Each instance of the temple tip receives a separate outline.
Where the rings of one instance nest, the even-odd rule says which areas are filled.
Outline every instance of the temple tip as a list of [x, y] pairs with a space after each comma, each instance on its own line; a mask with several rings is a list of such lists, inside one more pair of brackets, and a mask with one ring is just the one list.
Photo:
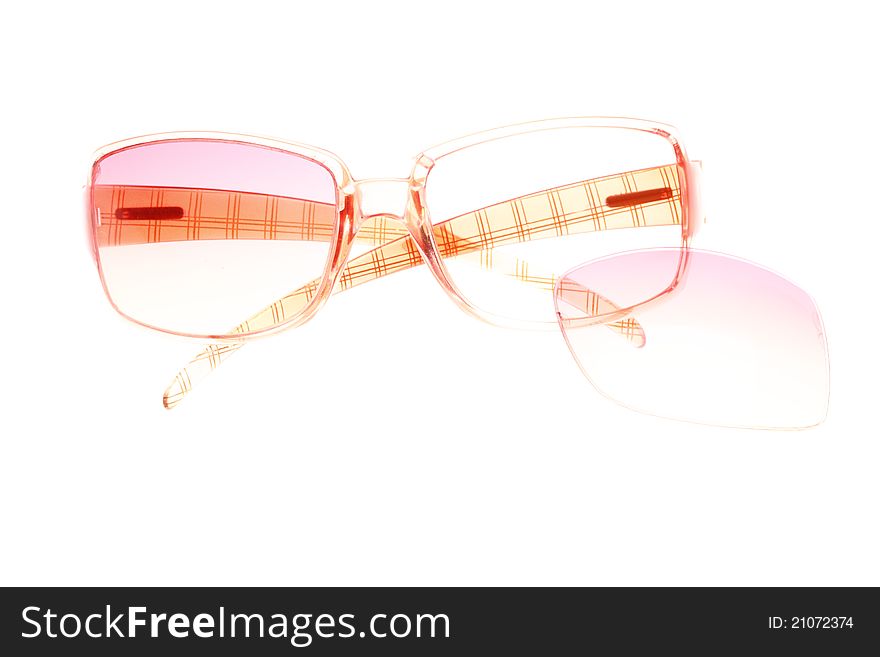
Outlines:
[[214, 343], [207, 346], [182, 369], [177, 374], [163, 393], [163, 405], [166, 410], [170, 410], [179, 405], [196, 384], [217, 367], [228, 357], [244, 344], [240, 341], [233, 343]]
[[[615, 332], [637, 349], [646, 346], [646, 333], [640, 322], [632, 316], [626, 316], [620, 319], [613, 319], [609, 317], [609, 321], [600, 321], [603, 315], [618, 315], [622, 312], [618, 306], [603, 296], [587, 288], [570, 278], [564, 278], [556, 285], [557, 316], [564, 333], [566, 327], [603, 325]], [[571, 317], [566, 317], [559, 309], [559, 302], [564, 302], [571, 310]]]
[[620, 334], [629, 342], [637, 348], [643, 348], [646, 344], [646, 335], [644, 329], [638, 321], [632, 318], [627, 318], [609, 324], [613, 329]]
[[178, 406], [187, 393], [187, 388], [182, 381], [180, 373], [178, 374], [164, 392], [162, 400], [163, 405], [166, 410], [170, 410]]

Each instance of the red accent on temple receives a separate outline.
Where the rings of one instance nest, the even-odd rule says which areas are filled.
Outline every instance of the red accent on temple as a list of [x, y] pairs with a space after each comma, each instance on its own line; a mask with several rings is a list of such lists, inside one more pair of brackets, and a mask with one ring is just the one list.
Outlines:
[[622, 207], [638, 205], [672, 198], [672, 190], [668, 187], [662, 187], [653, 189], [609, 196], [605, 199], [607, 207]]
[[184, 215], [184, 208], [177, 206], [169, 206], [165, 207], [121, 207], [116, 209], [115, 214], [116, 220], [154, 220], [181, 219]]

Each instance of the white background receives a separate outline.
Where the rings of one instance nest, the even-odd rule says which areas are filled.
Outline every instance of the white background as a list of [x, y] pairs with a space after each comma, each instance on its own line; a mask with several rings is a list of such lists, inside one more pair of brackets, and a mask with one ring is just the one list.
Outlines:
[[[871, 3], [561, 3], [535, 3], [90, 3], [7, 3], [2, 11], [2, 290], [0, 581], [5, 584], [413, 584], [880, 584], [878, 526], [878, 232], [877, 39]], [[430, 145], [465, 133], [518, 121], [569, 115], [627, 115], [677, 124], [692, 157], [704, 159], [707, 223], [700, 244], [749, 258], [782, 272], [814, 294], [824, 314], [832, 355], [832, 403], [827, 423], [815, 431], [783, 433], [716, 430], [640, 416], [606, 401], [583, 379], [558, 334], [514, 332], [480, 324], [457, 310], [424, 271], [401, 274], [334, 298], [310, 325], [244, 348], [173, 413], [164, 411], [159, 397], [167, 381], [199, 346], [145, 331], [116, 316], [105, 299], [84, 242], [81, 191], [93, 149], [111, 141], [148, 132], [201, 129], [263, 134], [319, 145], [343, 156], [357, 177], [408, 175], [412, 155]]]

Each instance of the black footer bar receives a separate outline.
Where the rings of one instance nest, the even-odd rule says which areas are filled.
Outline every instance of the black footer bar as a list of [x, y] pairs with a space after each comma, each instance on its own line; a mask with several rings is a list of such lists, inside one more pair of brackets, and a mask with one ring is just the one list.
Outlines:
[[854, 654], [880, 646], [880, 604], [876, 589], [868, 588], [564, 588], [31, 588], [2, 590], [0, 653], [7, 655], [87, 654], [92, 655], [278, 655], [303, 653], [313, 655], [445, 655], [478, 653], [548, 654], [596, 651], [629, 654], [644, 650], [706, 655], [735, 650], [815, 654]]

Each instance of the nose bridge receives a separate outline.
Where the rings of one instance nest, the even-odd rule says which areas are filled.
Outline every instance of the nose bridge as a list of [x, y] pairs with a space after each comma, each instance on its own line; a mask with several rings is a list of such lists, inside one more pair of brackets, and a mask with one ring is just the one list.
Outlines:
[[405, 217], [409, 194], [409, 179], [401, 178], [376, 178], [357, 181], [355, 184], [356, 194], [361, 215], [363, 220], [378, 217], [385, 217], [405, 223]]
[[[353, 238], [366, 220], [383, 218], [398, 222], [404, 225], [417, 250], [440, 284], [451, 293], [453, 286], [445, 272], [434, 238], [432, 228], [426, 217], [424, 209], [423, 185], [406, 178], [382, 178], [355, 181], [355, 198], [359, 209]], [[398, 262], [411, 263], [405, 266], [413, 266], [412, 255], [409, 251], [411, 244], [393, 246], [399, 234], [390, 238], [383, 232], [383, 238], [380, 245], [375, 247], [377, 258], [390, 257]], [[385, 265], [379, 276], [394, 270]], [[404, 259], [397, 250], [402, 248], [407, 253]], [[390, 249], [387, 253], [381, 250]]]

